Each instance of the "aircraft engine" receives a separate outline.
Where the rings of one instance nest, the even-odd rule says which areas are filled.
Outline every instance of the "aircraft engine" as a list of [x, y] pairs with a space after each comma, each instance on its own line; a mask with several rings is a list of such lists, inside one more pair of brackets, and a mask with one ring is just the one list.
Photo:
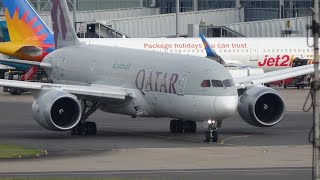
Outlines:
[[239, 115], [248, 123], [254, 126], [261, 127], [270, 127], [275, 125], [281, 121], [284, 115], [285, 111], [285, 107], [284, 102], [278, 92], [270, 88], [264, 87], [252, 87], [244, 92], [239, 101], [238, 110]]
[[56, 131], [66, 131], [71, 129], [79, 123], [81, 116], [81, 106], [76, 96], [62, 90], [54, 89], [56, 90], [50, 90], [41, 93], [39, 97], [35, 100], [32, 106], [33, 117], [40, 125], [49, 130]]

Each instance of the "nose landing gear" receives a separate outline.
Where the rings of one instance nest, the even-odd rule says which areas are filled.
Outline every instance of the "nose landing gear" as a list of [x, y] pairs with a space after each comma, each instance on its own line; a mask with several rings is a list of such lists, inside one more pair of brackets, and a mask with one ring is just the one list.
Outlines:
[[208, 127], [208, 131], [205, 132], [204, 138], [204, 142], [210, 142], [210, 141], [214, 142], [218, 142], [218, 135], [217, 128], [221, 126], [221, 121], [210, 120], [209, 119], [206, 123]]

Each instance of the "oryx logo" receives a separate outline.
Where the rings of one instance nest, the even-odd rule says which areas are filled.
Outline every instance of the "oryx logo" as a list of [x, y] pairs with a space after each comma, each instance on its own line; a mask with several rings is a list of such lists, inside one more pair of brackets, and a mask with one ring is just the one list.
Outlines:
[[[69, 13], [63, 11], [64, 8], [62, 7], [61, 0], [51, 0], [52, 4], [52, 8], [51, 12], [53, 29], [54, 33], [55, 46], [56, 48], [58, 47], [57, 43], [60, 32], [64, 41], [65, 40], [67, 35], [67, 29], [65, 17], [64, 13]], [[59, 17], [57, 16], [60, 15]]]

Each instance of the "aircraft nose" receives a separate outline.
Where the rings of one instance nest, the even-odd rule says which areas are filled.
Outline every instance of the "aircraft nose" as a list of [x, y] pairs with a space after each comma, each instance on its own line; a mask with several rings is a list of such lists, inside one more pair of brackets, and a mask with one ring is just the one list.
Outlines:
[[216, 97], [215, 103], [214, 105], [215, 111], [218, 117], [223, 119], [233, 115], [237, 109], [239, 100], [238, 96], [218, 96], [220, 97]]

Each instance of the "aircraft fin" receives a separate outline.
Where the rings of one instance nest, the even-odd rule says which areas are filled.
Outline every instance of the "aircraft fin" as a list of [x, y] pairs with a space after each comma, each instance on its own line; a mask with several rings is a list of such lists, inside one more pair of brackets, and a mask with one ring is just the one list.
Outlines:
[[55, 45], [56, 49], [62, 48], [64, 47], [76, 45], [80, 45], [81, 44], [76, 34], [69, 12], [66, 0], [51, 0], [52, 4], [51, 14], [52, 20], [52, 28], [53, 26]]
[[[9, 44], [4, 44], [0, 46], [0, 52], [2, 53], [16, 58], [27, 59], [31, 56], [33, 57], [30, 60], [40, 61], [48, 54], [54, 50], [54, 41], [53, 34], [27, 0], [2, 0], [3, 4], [4, 12], [9, 34], [10, 40]], [[34, 51], [17, 51], [23, 49], [30, 49], [30, 47], [42, 48], [41, 54], [27, 54]], [[26, 46], [25, 48], [22, 46]]]
[[204, 46], [207, 56], [207, 58], [212, 59], [222, 64], [225, 64], [225, 62], [210, 46], [210, 45], [207, 40], [203, 34], [200, 34], [200, 37]]

